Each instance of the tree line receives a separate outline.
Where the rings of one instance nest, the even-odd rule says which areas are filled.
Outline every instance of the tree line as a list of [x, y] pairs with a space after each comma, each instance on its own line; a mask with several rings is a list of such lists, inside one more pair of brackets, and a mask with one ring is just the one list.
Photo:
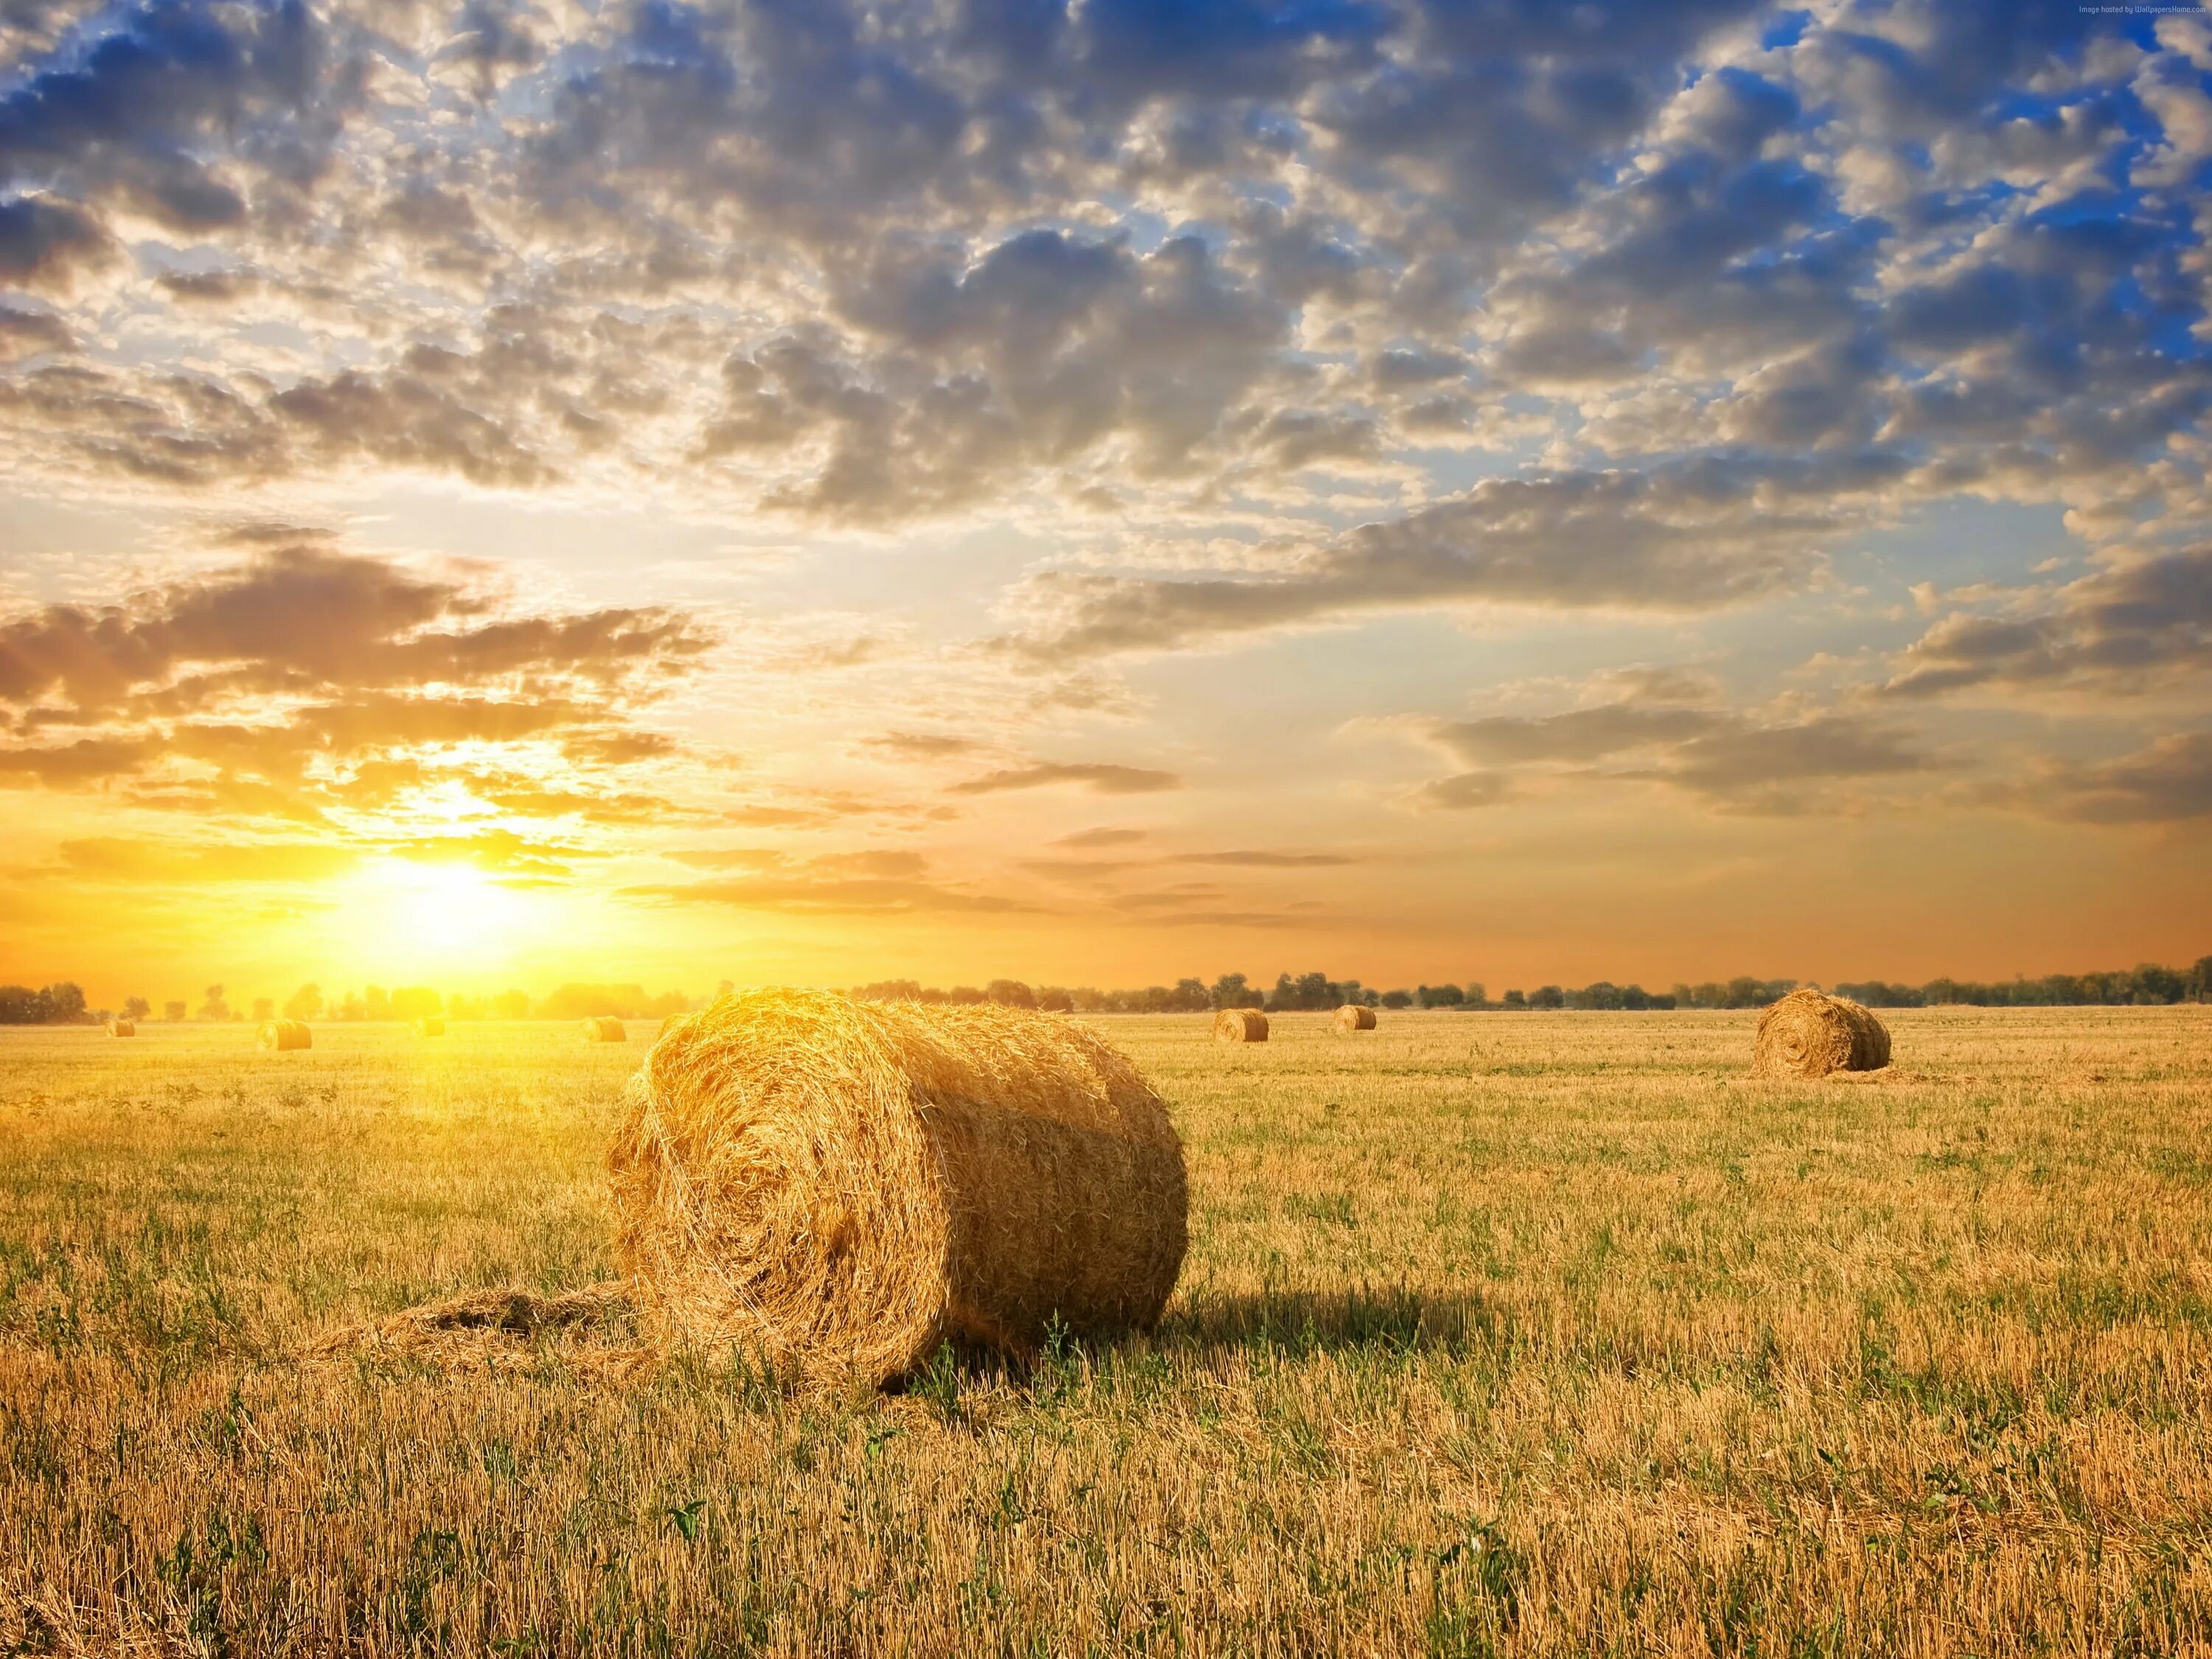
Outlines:
[[[1242, 973], [1124, 989], [1031, 985], [1012, 978], [943, 989], [906, 978], [851, 987], [854, 999], [967, 1005], [988, 1004], [1077, 1013], [1176, 1013], [1247, 1007], [1273, 1012], [1323, 1011], [1352, 1003], [1395, 1009], [1584, 1010], [1745, 1009], [1764, 1006], [1798, 987], [1800, 981], [1747, 976], [1654, 991], [1601, 981], [1577, 988], [1551, 985], [1508, 990], [1495, 1002], [1477, 981], [1376, 990], [1358, 981], [1312, 972], [1279, 975], [1271, 989], [1254, 984]], [[281, 1003], [283, 1017], [299, 1020], [408, 1021], [437, 1015], [457, 1020], [573, 1019], [597, 1016], [653, 1020], [705, 1005], [678, 990], [648, 994], [639, 983], [570, 982], [540, 998], [518, 988], [488, 995], [374, 985], [327, 996], [319, 984], [309, 981]], [[2148, 963], [2129, 969], [1987, 982], [1940, 977], [1917, 986], [1875, 981], [1838, 983], [1833, 990], [1871, 1007], [2124, 1006], [2212, 1001], [2212, 955], [2184, 969]], [[44, 987], [0, 986], [0, 1025], [98, 1024], [112, 1017], [145, 1021], [154, 1006], [145, 997], [129, 996], [117, 1010], [93, 1009], [77, 983], [61, 981]], [[280, 1012], [276, 1000], [262, 996], [234, 1007], [223, 984], [206, 986], [197, 1003], [174, 999], [161, 1004], [161, 1018], [168, 1023], [265, 1021]], [[733, 983], [723, 981], [715, 994], [727, 994]]]

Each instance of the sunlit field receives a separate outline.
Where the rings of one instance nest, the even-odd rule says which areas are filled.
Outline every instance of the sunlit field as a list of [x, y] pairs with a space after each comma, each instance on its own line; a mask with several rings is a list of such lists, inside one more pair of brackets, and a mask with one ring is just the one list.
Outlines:
[[311, 1053], [261, 1054], [246, 1029], [147, 1026], [131, 1042], [75, 1030], [0, 1035], [0, 1651], [993, 1654], [2166, 1653], [2212, 1647], [2212, 1008], [1898, 1012], [1894, 1067], [1869, 1079], [1781, 1085], [1748, 1079], [1750, 1014], [1386, 1014], [1377, 1032], [1340, 1037], [1317, 1016], [1280, 1017], [1267, 1046], [1217, 1046], [1202, 1016], [1102, 1021], [1175, 1107], [1193, 1170], [1193, 1249], [1164, 1323], [1151, 1340], [1051, 1352], [1030, 1371], [948, 1355], [900, 1395], [835, 1400], [787, 1393], [740, 1354], [634, 1360], [620, 1327], [410, 1357], [367, 1349], [302, 1360], [308, 1340], [423, 1300], [505, 1280], [563, 1291], [610, 1276], [600, 1142], [647, 1038], [592, 1046], [567, 1025], [459, 1025], [430, 1041], [392, 1027], [319, 1026]]

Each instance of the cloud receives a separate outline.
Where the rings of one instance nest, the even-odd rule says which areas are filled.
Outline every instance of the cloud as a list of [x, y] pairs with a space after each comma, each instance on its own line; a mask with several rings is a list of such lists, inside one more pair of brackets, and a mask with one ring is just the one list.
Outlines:
[[1127, 845], [1146, 839], [1151, 832], [1141, 829], [1124, 827], [1101, 827], [1069, 835], [1057, 839], [1053, 844], [1079, 849], [1091, 849]]
[[[625, 896], [641, 902], [678, 905], [708, 905], [775, 912], [890, 916], [944, 913], [1006, 915], [1031, 913], [1038, 907], [1020, 899], [933, 879], [924, 855], [908, 850], [870, 849], [818, 855], [793, 868], [782, 859], [761, 860], [757, 872], [687, 884], [641, 885], [623, 890]], [[677, 854], [684, 861], [705, 867], [742, 866], [754, 856], [744, 848], [729, 853]]]
[[2061, 588], [2055, 606], [2023, 614], [1992, 617], [1957, 611], [1936, 621], [1901, 656], [1880, 694], [1889, 698], [1924, 699], [1975, 688], [2064, 688], [2110, 694], [2139, 693], [2212, 666], [2212, 546], [2135, 559]]
[[1606, 682], [1629, 693], [1614, 700], [1548, 714], [1434, 721], [1420, 728], [1428, 740], [1470, 769], [1422, 785], [1410, 799], [1416, 807], [1450, 810], [1490, 807], [1516, 799], [1528, 784], [1656, 782], [1692, 793], [1727, 811], [1788, 816], [1834, 806], [1833, 786], [1935, 770], [1938, 763], [1894, 726], [1858, 715], [1829, 714], [1765, 718], [1717, 706], [1704, 677], [1666, 670], [1631, 670]]
[[927, 762], [967, 756], [982, 746], [975, 740], [953, 734], [896, 731], [862, 739], [864, 746], [896, 760]]
[[1042, 664], [1126, 651], [1157, 651], [1273, 629], [1446, 603], [1692, 613], [1747, 601], [1807, 579], [1811, 550], [1861, 520], [1854, 498], [1879, 489], [1905, 470], [1896, 458], [1869, 453], [1807, 464], [1750, 456], [1720, 458], [1649, 473], [1592, 472], [1489, 481], [1447, 502], [1358, 528], [1273, 575], [1154, 578], [1052, 571], [1032, 580], [1022, 598], [1029, 625], [998, 642], [1000, 649]]
[[2109, 761], [2075, 765], [2051, 765], [2029, 786], [1995, 792], [1995, 798], [2054, 817], [2108, 824], [2178, 823], [2212, 816], [2212, 732], [2197, 732], [2166, 735], [2141, 751]]
[[[102, 606], [51, 605], [0, 620], [0, 708], [15, 708], [24, 741], [0, 744], [0, 777], [70, 789], [128, 778], [140, 805], [325, 823], [334, 811], [394, 811], [411, 793], [455, 788], [479, 811], [617, 825], [681, 815], [664, 796], [633, 789], [586, 787], [588, 778], [547, 776], [547, 762], [488, 763], [481, 750], [558, 744], [569, 774], [626, 766], [669, 755], [668, 738], [631, 725], [632, 715], [703, 658], [714, 638], [690, 621], [657, 611], [617, 608], [569, 615], [522, 614], [465, 580], [338, 550], [283, 526], [246, 526], [240, 534], [260, 550], [244, 560]], [[82, 733], [58, 743], [43, 734], [57, 728]], [[479, 752], [465, 763], [453, 752], [471, 744]]]
[[239, 842], [210, 847], [111, 837], [64, 840], [58, 848], [63, 868], [71, 878], [188, 886], [208, 883], [255, 882], [287, 883], [324, 881], [349, 872], [362, 861], [362, 848], [325, 842]]
[[951, 786], [949, 793], [960, 795], [981, 795], [1070, 784], [1079, 785], [1096, 794], [1119, 795], [1162, 793], [1184, 787], [1182, 780], [1172, 772], [1116, 764], [1047, 763], [998, 770]]

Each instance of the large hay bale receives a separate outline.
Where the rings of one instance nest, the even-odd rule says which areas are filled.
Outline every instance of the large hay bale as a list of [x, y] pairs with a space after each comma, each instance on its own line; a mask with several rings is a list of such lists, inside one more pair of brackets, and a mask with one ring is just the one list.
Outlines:
[[621, 1019], [610, 1017], [591, 1017], [584, 1019], [581, 1024], [583, 1035], [587, 1041], [603, 1042], [623, 1042], [627, 1041], [626, 1030]]
[[1187, 1188], [1182, 1147], [1161, 1099], [1127, 1060], [1090, 1031], [1057, 1017], [1005, 1007], [857, 1002], [833, 993], [766, 988], [727, 996], [664, 1035], [630, 1083], [608, 1156], [617, 1217], [616, 1251], [659, 1340], [754, 1346], [782, 1368], [821, 1382], [880, 1384], [910, 1372], [950, 1337], [1023, 1353], [1041, 1344], [1055, 1317], [1073, 1333], [1096, 1334], [1153, 1325], [1175, 1285], [1187, 1243]]
[[1889, 1065], [1891, 1045], [1888, 1031], [1871, 1012], [1857, 1003], [1805, 988], [1790, 993], [1760, 1013], [1754, 1040], [1753, 1074], [1772, 1078], [1820, 1078], [1838, 1071], [1867, 1073]]
[[657, 1036], [665, 1036], [689, 1016], [684, 1013], [674, 1013], [665, 1017], [659, 1028]]
[[1334, 1017], [1334, 1028], [1340, 1034], [1374, 1030], [1376, 1024], [1376, 1012], [1370, 1007], [1357, 1005], [1345, 1005], [1339, 1008]]
[[291, 1019], [275, 1019], [264, 1023], [259, 1027], [258, 1042], [262, 1048], [280, 1051], [307, 1049], [312, 1047], [312, 1032], [307, 1023]]
[[1258, 1009], [1224, 1009], [1217, 1014], [1213, 1026], [1213, 1035], [1218, 1041], [1227, 1042], [1256, 1042], [1268, 1041], [1269, 1023], [1265, 1014]]
[[126, 1018], [116, 1018], [108, 1020], [106, 1024], [106, 1032], [112, 1037], [133, 1037], [137, 1035], [136, 1022]]
[[447, 1029], [445, 1018], [435, 1016], [427, 1016], [416, 1019], [412, 1027], [416, 1036], [425, 1037], [444, 1036]]

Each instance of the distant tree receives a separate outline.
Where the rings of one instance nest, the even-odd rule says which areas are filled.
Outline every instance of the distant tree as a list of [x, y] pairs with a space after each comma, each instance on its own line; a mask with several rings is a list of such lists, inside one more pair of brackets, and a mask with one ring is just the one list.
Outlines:
[[1508, 989], [1502, 1002], [1504, 1006], [1510, 1009], [1524, 1009], [1528, 1006], [1523, 993], [1518, 989]]
[[410, 1021], [439, 1015], [443, 1010], [443, 1000], [434, 990], [422, 987], [398, 988], [391, 994], [388, 1003], [389, 1017], [398, 1021]]
[[365, 1019], [373, 1022], [383, 1022], [392, 1018], [388, 994], [385, 988], [372, 984], [365, 988], [363, 997]]
[[1486, 988], [1480, 981], [1469, 981], [1464, 991], [1464, 1006], [1479, 1009], [1489, 1006]]
[[40, 1003], [38, 992], [27, 985], [0, 986], [0, 1024], [30, 1024], [39, 1023]]
[[121, 1010], [123, 1018], [136, 1021], [146, 1018], [151, 1013], [151, 1006], [146, 999], [134, 995], [125, 999]]
[[519, 1020], [527, 1018], [530, 1009], [530, 1000], [526, 993], [519, 989], [508, 989], [493, 998], [491, 1006], [494, 1017], [504, 1020]]
[[309, 982], [301, 985], [285, 1002], [283, 1012], [286, 1018], [299, 1021], [311, 1021], [319, 1018], [325, 1010], [325, 999], [318, 983]]
[[966, 986], [956, 986], [947, 994], [946, 1000], [954, 1005], [965, 1006], [980, 1005], [986, 1000], [985, 994], [980, 988]]
[[1206, 1012], [1212, 1007], [1211, 993], [1201, 979], [1185, 977], [1178, 980], [1171, 990], [1166, 1012]]
[[733, 994], [735, 988], [734, 982], [727, 978], [717, 982], [715, 995], [717, 1000], [727, 997]]
[[1380, 1006], [1393, 1009], [1402, 1009], [1413, 1006], [1414, 1000], [1413, 994], [1403, 989], [1392, 989], [1382, 994]]
[[86, 1023], [90, 1018], [84, 994], [74, 981], [60, 981], [36, 990], [26, 986], [0, 986], [0, 1024], [47, 1024]]
[[922, 988], [918, 981], [909, 979], [876, 981], [865, 986], [854, 988], [850, 994], [854, 1000], [880, 1001], [917, 1001], [921, 1000]]
[[1415, 994], [1423, 1008], [1462, 1006], [1465, 1001], [1464, 993], [1459, 986], [1453, 984], [1433, 986], [1424, 984], [1417, 988]]
[[366, 1018], [367, 1006], [361, 994], [349, 992], [334, 1012], [337, 1018], [348, 1021], [361, 1021]]
[[1019, 981], [1002, 978], [991, 980], [984, 988], [985, 998], [993, 1004], [1025, 1009], [1034, 1009], [1036, 1006], [1036, 997], [1030, 986]]
[[1073, 1012], [1074, 1005], [1072, 994], [1066, 988], [1056, 987], [1040, 987], [1036, 994], [1037, 1006], [1042, 1011], [1060, 1013]]
[[486, 1017], [487, 1000], [483, 997], [454, 991], [445, 998], [447, 1016], [454, 1020], [481, 1020]]
[[163, 1006], [165, 1019], [171, 1023], [181, 1023], [185, 1020], [187, 1014], [187, 1004], [182, 1000], [166, 1000]]
[[2191, 998], [2199, 1002], [2212, 1001], [2212, 955], [2198, 958], [2189, 973]]
[[219, 983], [206, 987], [204, 1002], [196, 1017], [199, 1019], [208, 1021], [228, 1021], [232, 1017], [232, 1012], [227, 1001], [224, 985]]
[[273, 1018], [275, 1005], [272, 998], [262, 997], [252, 1000], [251, 1018], [256, 1024], [266, 1022]]
[[1208, 991], [1209, 1005], [1215, 1009], [1258, 1008], [1263, 1006], [1267, 1000], [1263, 992], [1249, 984], [1246, 975], [1237, 973], [1220, 975]]

